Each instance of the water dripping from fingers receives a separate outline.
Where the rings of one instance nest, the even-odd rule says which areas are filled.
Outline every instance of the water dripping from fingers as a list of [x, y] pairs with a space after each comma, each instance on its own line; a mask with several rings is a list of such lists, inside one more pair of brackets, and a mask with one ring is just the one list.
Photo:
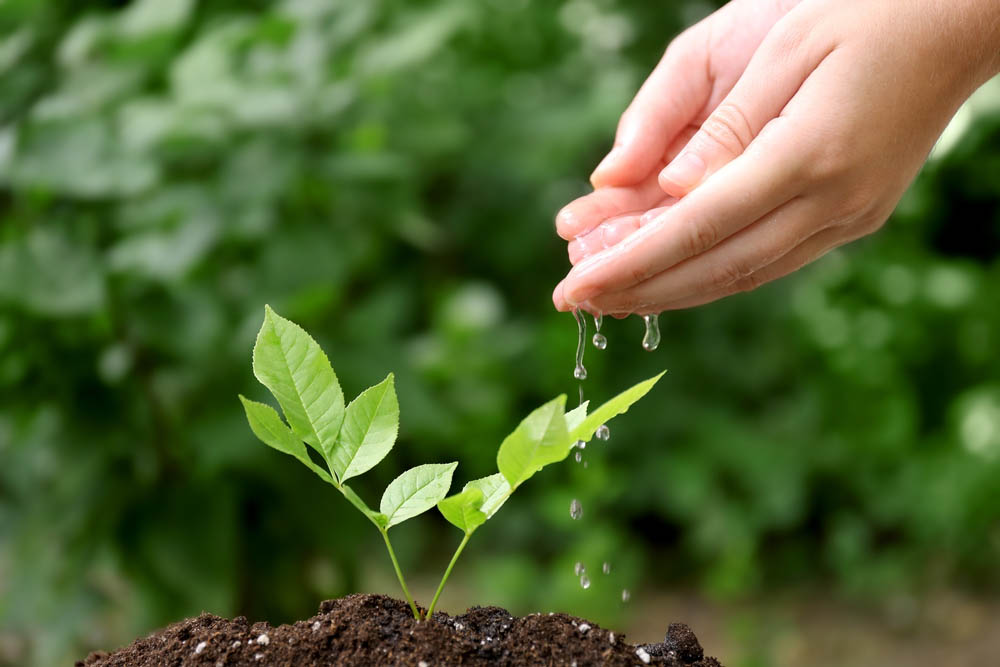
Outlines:
[[592, 342], [595, 347], [600, 350], [606, 349], [607, 345], [607, 338], [600, 331], [603, 320], [603, 314], [598, 314], [594, 316], [595, 333], [592, 338]]
[[656, 350], [660, 343], [661, 336], [660, 334], [657, 314], [648, 314], [642, 316], [645, 324], [645, 334], [642, 341], [642, 347], [647, 351], [652, 351]]
[[584, 357], [586, 334], [586, 320], [581, 310], [577, 308], [572, 311], [577, 324], [578, 330], [578, 343], [576, 353], [574, 373], [574, 378], [581, 381], [587, 379], [587, 372], [583, 363]]

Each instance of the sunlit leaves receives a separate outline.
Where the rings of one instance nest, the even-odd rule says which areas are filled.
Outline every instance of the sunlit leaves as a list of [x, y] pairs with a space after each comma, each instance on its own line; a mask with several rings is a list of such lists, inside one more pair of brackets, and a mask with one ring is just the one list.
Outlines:
[[566, 445], [568, 434], [564, 412], [566, 397], [563, 395], [547, 403], [534, 411], [520, 423], [518, 427], [502, 443], [497, 456], [498, 469], [511, 486], [515, 488], [545, 465], [561, 460], [569, 454]]
[[391, 373], [384, 381], [364, 392], [348, 405], [337, 443], [329, 458], [331, 468], [341, 482], [368, 471], [385, 457], [391, 449], [396, 439], [399, 422], [399, 408], [394, 386], [394, 378]]
[[437, 505], [444, 518], [467, 534], [472, 533], [476, 528], [487, 520], [487, 516], [481, 509], [484, 498], [483, 493], [479, 488], [467, 488], [459, 493], [441, 500]]
[[279, 316], [269, 307], [265, 307], [265, 318], [253, 351], [253, 369], [258, 380], [267, 387], [279, 402], [287, 420], [295, 434], [329, 458], [332, 453], [345, 412], [343, 394], [335, 374], [326, 356], [315, 341], [299, 326]]
[[415, 467], [403, 473], [390, 483], [383, 494], [380, 504], [380, 510], [387, 518], [387, 528], [400, 523], [433, 507], [445, 497], [450, 487], [453, 473], [458, 463], [426, 464]]

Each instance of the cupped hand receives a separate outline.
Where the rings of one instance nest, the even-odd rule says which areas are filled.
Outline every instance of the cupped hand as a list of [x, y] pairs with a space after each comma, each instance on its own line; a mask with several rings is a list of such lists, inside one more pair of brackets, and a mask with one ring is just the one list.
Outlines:
[[[569, 217], [586, 220], [569, 251], [577, 263], [552, 294], [556, 307], [564, 311], [579, 305], [591, 311], [614, 314], [657, 312], [697, 305], [752, 288], [793, 271], [835, 247], [873, 231], [885, 221], [926, 158], [931, 147], [961, 102], [1000, 67], [1000, 19], [995, 0], [914, 0], [873, 3], [862, 0], [806, 0], [784, 15], [765, 36], [737, 82], [663, 171], [645, 174], [635, 185], [602, 188], [570, 205]], [[558, 231], [567, 238], [565, 219]]]
[[755, 51], [768, 32], [800, 0], [734, 0], [680, 35], [670, 44], [660, 62], [650, 75], [620, 119], [613, 148], [593, 172], [591, 179], [596, 191], [565, 206], [557, 216], [557, 232], [568, 241], [584, 235], [607, 220], [634, 213], [643, 213], [669, 200], [658, 184], [657, 175], [689, 140], [740, 78]]

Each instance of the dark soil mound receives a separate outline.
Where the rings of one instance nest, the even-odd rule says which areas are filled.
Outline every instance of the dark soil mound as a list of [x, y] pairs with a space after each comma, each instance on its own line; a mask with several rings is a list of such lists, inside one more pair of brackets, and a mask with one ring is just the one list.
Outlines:
[[716, 659], [705, 656], [693, 632], [683, 624], [671, 624], [664, 643], [639, 646], [626, 643], [623, 636], [565, 614], [537, 614], [516, 618], [500, 607], [476, 607], [457, 617], [435, 612], [431, 622], [415, 622], [406, 603], [385, 596], [360, 594], [322, 603], [319, 614], [307, 620], [274, 628], [264, 622], [251, 624], [243, 617], [229, 620], [208, 614], [179, 622], [111, 654], [96, 651], [76, 666], [202, 665], [219, 667], [228, 666], [410, 665], [424, 667], [439, 665], [659, 665], [699, 667], [722, 667]]

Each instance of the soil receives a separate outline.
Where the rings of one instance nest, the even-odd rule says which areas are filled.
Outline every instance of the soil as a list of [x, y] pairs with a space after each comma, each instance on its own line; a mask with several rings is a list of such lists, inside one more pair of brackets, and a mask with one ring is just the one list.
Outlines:
[[411, 665], [417, 667], [441, 665], [612, 665], [665, 665], [673, 667], [722, 667], [715, 658], [705, 657], [696, 636], [685, 624], [670, 624], [663, 643], [642, 645], [627, 644], [623, 635], [603, 629], [597, 625], [562, 613], [542, 614], [514, 617], [500, 607], [475, 607], [456, 617], [436, 612], [430, 622], [416, 622], [406, 603], [386, 596], [358, 594], [323, 602], [316, 617], [275, 628], [265, 622], [249, 623], [244, 616], [230, 620], [206, 613], [174, 624], [113, 653], [95, 652], [75, 664], [79, 667], [206, 665], [217, 667], [230, 666]]

